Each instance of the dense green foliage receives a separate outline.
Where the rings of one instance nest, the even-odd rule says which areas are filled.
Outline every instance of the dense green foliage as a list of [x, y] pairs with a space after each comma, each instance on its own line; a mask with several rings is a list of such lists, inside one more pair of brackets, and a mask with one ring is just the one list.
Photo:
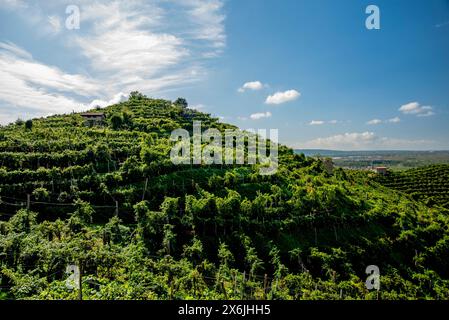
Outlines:
[[[233, 128], [206, 114], [187, 109], [185, 99], [173, 104], [169, 101], [149, 99], [135, 91], [128, 101], [104, 109], [107, 119], [103, 125], [88, 127], [78, 113], [33, 120], [31, 129], [17, 123], [0, 128], [0, 298], [23, 299], [76, 299], [77, 292], [66, 287], [66, 267], [70, 264], [81, 265], [83, 276], [83, 298], [88, 299], [403, 299], [423, 298], [449, 299], [449, 217], [446, 208], [430, 208], [359, 173], [337, 169], [330, 175], [321, 163], [281, 146], [278, 172], [271, 176], [260, 176], [256, 166], [174, 166], [169, 159], [169, 132], [179, 127], [192, 130], [192, 120], [201, 120], [204, 127]], [[378, 264], [381, 272], [380, 292], [366, 290], [365, 267]]]
[[414, 199], [424, 201], [429, 206], [443, 206], [449, 210], [449, 164], [443, 164], [441, 165], [434, 165], [412, 169], [400, 172], [390, 172], [387, 176], [378, 176], [378, 181], [384, 185], [403, 192], [412, 196]]

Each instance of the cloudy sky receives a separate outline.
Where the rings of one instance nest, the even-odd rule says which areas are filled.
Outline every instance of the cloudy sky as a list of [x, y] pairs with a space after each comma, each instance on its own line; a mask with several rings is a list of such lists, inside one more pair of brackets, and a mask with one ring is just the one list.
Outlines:
[[[186, 97], [190, 105], [244, 128], [278, 128], [280, 141], [292, 147], [356, 150], [366, 149], [449, 149], [449, 0], [346, 1], [320, 0], [129, 0], [125, 1], [81, 0], [0, 0], [0, 124], [39, 116], [85, 110], [98, 105], [103, 106], [124, 100], [130, 91], [138, 90], [152, 97], [175, 99], [179, 96]], [[368, 30], [365, 25], [366, 7], [374, 3], [380, 10], [380, 30]], [[75, 18], [79, 8], [79, 29]]]

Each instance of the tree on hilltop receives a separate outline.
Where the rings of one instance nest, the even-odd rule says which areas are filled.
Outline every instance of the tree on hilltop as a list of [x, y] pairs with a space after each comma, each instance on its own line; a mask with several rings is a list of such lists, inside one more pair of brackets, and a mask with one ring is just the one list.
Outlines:
[[180, 97], [175, 100], [174, 104], [181, 107], [186, 108], [188, 107], [188, 103], [186, 99]]

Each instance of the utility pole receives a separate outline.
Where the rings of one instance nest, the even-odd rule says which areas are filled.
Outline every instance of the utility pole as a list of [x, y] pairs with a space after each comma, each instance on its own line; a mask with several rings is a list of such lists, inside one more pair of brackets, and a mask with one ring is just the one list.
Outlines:
[[264, 283], [263, 281], [264, 289], [264, 299], [267, 299], [267, 285], [268, 281], [267, 274], [264, 274]]
[[27, 210], [30, 210], [30, 194], [27, 194]]
[[244, 300], [245, 290], [245, 286], [246, 274], [246, 270], [245, 272], [244, 270], [243, 275], [241, 290], [241, 300]]
[[171, 272], [171, 270], [169, 270], [168, 273], [168, 280], [170, 284], [169, 295], [169, 300], [173, 300], [173, 280]]
[[142, 201], [144, 201], [147, 188], [148, 180], [148, 178], [146, 178], [145, 184], [144, 191], [142, 195]]
[[118, 216], [119, 212], [119, 204], [117, 200], [115, 202], [116, 207], [115, 210], [115, 216]]
[[83, 300], [82, 289], [82, 265], [80, 260], [79, 265], [79, 270], [78, 287], [78, 300]]
[[228, 298], [226, 290], [224, 283], [224, 281], [221, 281], [221, 287], [224, 294], [225, 300], [228, 300]]

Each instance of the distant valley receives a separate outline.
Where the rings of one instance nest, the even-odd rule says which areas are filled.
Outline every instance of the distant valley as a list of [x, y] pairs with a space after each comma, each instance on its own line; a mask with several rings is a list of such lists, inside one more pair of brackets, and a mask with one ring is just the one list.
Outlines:
[[449, 163], [449, 150], [435, 151], [396, 151], [392, 150], [388, 151], [345, 151], [318, 149], [296, 149], [295, 152], [299, 154], [303, 153], [305, 156], [314, 157], [327, 157], [332, 158], [335, 165], [339, 167], [358, 169], [363, 169], [375, 166], [385, 166], [393, 170], [402, 170], [424, 166], [435, 164], [445, 164]]

